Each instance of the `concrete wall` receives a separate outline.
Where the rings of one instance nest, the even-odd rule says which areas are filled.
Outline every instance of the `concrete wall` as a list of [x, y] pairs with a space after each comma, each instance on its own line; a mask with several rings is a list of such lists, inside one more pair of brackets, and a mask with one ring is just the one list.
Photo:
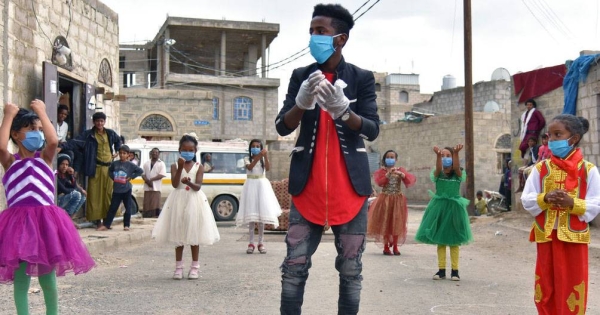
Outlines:
[[[210, 121], [212, 114], [212, 94], [208, 91], [145, 89], [123, 89], [123, 93], [127, 96], [127, 102], [121, 106], [121, 113], [119, 122], [121, 127], [121, 133], [127, 139], [132, 139], [144, 136], [160, 137], [162, 138], [169, 137], [173, 140], [179, 140], [184, 133], [195, 132], [201, 141], [211, 141], [211, 125], [195, 125], [195, 121]], [[173, 127], [173, 131], [140, 131], [140, 125], [144, 119], [150, 114], [156, 114], [161, 115], [168, 119]]]
[[[473, 108], [475, 112], [482, 112], [487, 101], [494, 101], [499, 104], [500, 112], [510, 114], [511, 100], [511, 82], [505, 81], [486, 81], [476, 83], [473, 88], [474, 92]], [[434, 113], [438, 115], [459, 114], [464, 112], [464, 87], [457, 87], [457, 88], [440, 91], [434, 93], [431, 101], [423, 103], [417, 104], [414, 107], [415, 110], [421, 110]]]

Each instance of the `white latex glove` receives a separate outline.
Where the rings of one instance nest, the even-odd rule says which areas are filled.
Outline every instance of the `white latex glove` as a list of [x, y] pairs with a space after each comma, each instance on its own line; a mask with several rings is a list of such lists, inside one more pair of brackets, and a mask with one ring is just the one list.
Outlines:
[[317, 94], [316, 98], [317, 102], [321, 108], [329, 113], [333, 119], [336, 119], [343, 115], [343, 114], [347, 109], [349, 105], [349, 100], [344, 94], [343, 90], [347, 85], [343, 80], [339, 79], [332, 85], [329, 81], [325, 80], [321, 81], [316, 89]]
[[315, 97], [315, 90], [320, 81], [325, 80], [325, 77], [320, 70], [316, 70], [315, 72], [311, 73], [307, 79], [303, 81], [296, 97], [295, 101], [297, 106], [302, 109], [307, 110], [314, 110], [316, 102]]

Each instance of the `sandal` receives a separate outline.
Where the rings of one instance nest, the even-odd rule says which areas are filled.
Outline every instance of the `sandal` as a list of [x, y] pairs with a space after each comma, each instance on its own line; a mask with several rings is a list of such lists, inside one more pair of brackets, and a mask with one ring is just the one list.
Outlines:
[[261, 254], [266, 254], [267, 252], [266, 248], [265, 248], [264, 244], [259, 244], [258, 246], [258, 250], [260, 253]]
[[248, 254], [253, 254], [255, 248], [254, 244], [249, 244], [247, 249], [246, 252]]

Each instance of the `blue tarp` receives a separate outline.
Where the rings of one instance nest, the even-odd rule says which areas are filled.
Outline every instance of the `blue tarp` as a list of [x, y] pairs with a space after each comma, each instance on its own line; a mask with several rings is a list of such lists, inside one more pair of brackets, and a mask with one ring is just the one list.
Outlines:
[[564, 99], [564, 103], [563, 114], [569, 114], [576, 115], [576, 104], [578, 93], [579, 82], [585, 82], [590, 66], [600, 57], [600, 53], [595, 55], [587, 55], [581, 56], [572, 62], [568, 69], [568, 71], [563, 81]]

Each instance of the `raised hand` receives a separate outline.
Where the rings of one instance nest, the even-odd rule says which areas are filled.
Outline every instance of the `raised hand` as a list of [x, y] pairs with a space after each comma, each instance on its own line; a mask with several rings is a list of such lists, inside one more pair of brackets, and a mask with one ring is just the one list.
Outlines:
[[436, 153], [438, 155], [442, 154], [441, 153], [441, 149], [437, 146], [434, 146], [433, 149], [434, 153]]
[[183, 168], [184, 162], [185, 164], [185, 159], [181, 157], [179, 159], [178, 157], [177, 163], [178, 169], [179, 169]]
[[46, 110], [46, 106], [44, 102], [38, 99], [35, 99], [31, 101], [30, 106], [34, 113], [35, 112], [36, 114], [47, 111]]
[[333, 119], [336, 119], [342, 116], [344, 112], [348, 109], [350, 103], [348, 99], [344, 94], [343, 89], [348, 85], [342, 80], [338, 79], [333, 86], [329, 81], [325, 80], [321, 81], [316, 89], [317, 94], [316, 98], [319, 105], [326, 111], [330, 114]]
[[298, 107], [305, 110], [314, 110], [316, 102], [315, 99], [316, 88], [321, 81], [326, 79], [320, 70], [316, 70], [315, 72], [311, 73], [307, 79], [303, 81], [301, 85], [295, 100]]
[[457, 153], [461, 150], [463, 149], [464, 145], [462, 144], [457, 144], [454, 148], [454, 152]]
[[19, 108], [17, 105], [10, 103], [6, 103], [4, 109], [4, 115], [10, 117], [15, 117], [17, 114], [19, 110]]

